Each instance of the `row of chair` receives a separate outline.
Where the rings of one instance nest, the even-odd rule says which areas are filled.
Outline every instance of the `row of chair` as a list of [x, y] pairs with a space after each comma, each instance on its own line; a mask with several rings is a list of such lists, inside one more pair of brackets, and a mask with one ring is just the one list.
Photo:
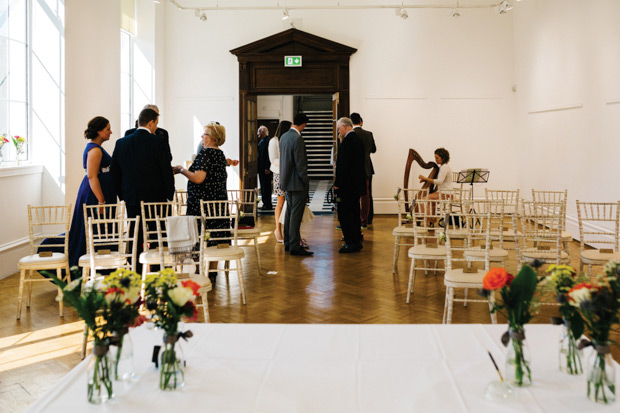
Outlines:
[[[98, 270], [124, 268], [135, 271], [137, 261], [143, 265], [143, 280], [154, 265], [164, 268], [175, 266], [182, 268], [182, 257], [168, 252], [167, 244], [166, 217], [177, 216], [186, 211], [186, 191], [178, 191], [173, 202], [142, 202], [140, 217], [128, 218], [124, 203], [105, 205], [84, 206], [83, 210], [87, 242], [86, 253], [79, 260], [84, 282], [96, 276]], [[186, 257], [198, 261], [199, 275], [193, 277], [201, 286], [201, 295], [205, 321], [209, 320], [207, 298], [206, 294], [212, 287], [209, 278], [209, 262], [225, 261], [224, 272], [237, 271], [243, 304], [247, 303], [243, 283], [241, 259], [246, 255], [237, 243], [237, 239], [252, 239], [255, 247], [260, 275], [260, 258], [258, 248], [258, 238], [260, 231], [256, 224], [256, 190], [230, 190], [228, 201], [201, 201], [201, 216], [196, 218], [201, 230], [199, 247]], [[58, 278], [67, 280], [69, 272], [68, 255], [68, 239], [71, 205], [61, 206], [29, 206], [30, 254], [19, 261], [20, 277], [17, 318], [21, 317], [24, 289], [28, 286], [28, 308], [31, 300], [32, 283], [47, 280], [33, 277], [34, 272], [45, 270], [55, 270]], [[206, 247], [205, 234], [210, 234], [208, 220], [217, 220], [226, 224], [227, 228], [212, 234], [220, 234], [220, 241], [230, 241], [231, 248]], [[137, 258], [138, 227], [141, 223], [144, 237], [144, 250]], [[63, 252], [38, 253], [40, 244], [44, 239], [48, 240], [45, 246]], [[63, 316], [62, 292], [59, 288], [59, 314]], [[230, 261], [236, 262], [235, 268], [230, 268]], [[210, 240], [218, 241], [214, 235]]]
[[[440, 193], [437, 201], [429, 200], [426, 190], [400, 190], [398, 194], [399, 207], [398, 224], [394, 229], [395, 245], [393, 268], [395, 274], [400, 245], [409, 245], [408, 255], [411, 260], [407, 299], [409, 304], [417, 271], [437, 271], [439, 261], [444, 263], [446, 294], [444, 322], [450, 322], [455, 288], [480, 288], [483, 274], [454, 272], [454, 264], [459, 261], [465, 262], [465, 268], [469, 269], [476, 260], [483, 262], [485, 271], [491, 265], [504, 266], [509, 253], [508, 242], [514, 244], [518, 270], [524, 263], [537, 259], [545, 263], [569, 264], [568, 241], [573, 239], [566, 230], [566, 191], [533, 191], [533, 201], [519, 200], [518, 191], [487, 191], [485, 200], [474, 200], [462, 196], [460, 189]], [[591, 265], [603, 265], [609, 260], [620, 259], [618, 245], [620, 202], [604, 203], [588, 203], [577, 201], [581, 248], [581, 271], [586, 264], [591, 275]], [[446, 246], [435, 245], [439, 233], [446, 238]], [[611, 245], [610, 249], [598, 248], [593, 249], [587, 245], [596, 246]], [[464, 302], [471, 301], [465, 293]]]

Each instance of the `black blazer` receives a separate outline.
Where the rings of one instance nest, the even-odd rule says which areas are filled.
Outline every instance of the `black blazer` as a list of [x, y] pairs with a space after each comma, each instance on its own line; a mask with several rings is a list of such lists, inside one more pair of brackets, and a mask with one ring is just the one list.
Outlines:
[[257, 166], [259, 174], [264, 175], [266, 170], [269, 170], [271, 165], [268, 149], [270, 138], [268, 137], [264, 137], [258, 142], [257, 159], [258, 164]]
[[[167, 130], [161, 128], [157, 128], [155, 132], [155, 135], [163, 137], [165, 141], [170, 158], [170, 161], [172, 161], [172, 156], [170, 147], [169, 142], [169, 135], [167, 131]], [[138, 128], [132, 128], [126, 131], [124, 136], [127, 136], [134, 133], [137, 129]]]
[[128, 206], [138, 207], [141, 201], [150, 202], [162, 202], [173, 199], [175, 190], [173, 174], [169, 156], [168, 145], [162, 136], [154, 135], [143, 129], [138, 129], [133, 133], [117, 141], [114, 149], [111, 167], [112, 178], [120, 199], [126, 202]]
[[361, 127], [357, 126], [354, 129], [354, 130], [364, 144], [365, 154], [364, 152], [365, 164], [365, 169], [366, 177], [369, 178], [375, 173], [372, 162], [370, 154], [376, 152], [376, 147], [374, 139], [372, 132], [366, 130]]
[[358, 197], [366, 193], [366, 179], [364, 153], [364, 144], [354, 131], [350, 131], [345, 137], [339, 147], [336, 163], [336, 178], [333, 186], [340, 188], [337, 191], [340, 196], [345, 196]]

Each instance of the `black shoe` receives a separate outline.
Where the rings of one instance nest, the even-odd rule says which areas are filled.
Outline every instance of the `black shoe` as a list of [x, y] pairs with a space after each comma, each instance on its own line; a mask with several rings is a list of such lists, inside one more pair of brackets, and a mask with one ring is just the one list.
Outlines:
[[209, 274], [208, 276], [212, 284], [215, 284], [217, 275], [216, 273], [212, 274]]
[[291, 250], [290, 253], [290, 255], [295, 256], [313, 256], [314, 253], [310, 251], [305, 250], [300, 248], [300, 249]]
[[289, 251], [289, 247], [285, 247], [284, 251], [285, 249], [285, 252], [287, 252]]
[[263, 206], [259, 209], [262, 211], [269, 211], [273, 210], [273, 206]]
[[339, 249], [339, 253], [353, 253], [360, 252], [362, 248], [361, 244], [346, 244], [341, 248]]

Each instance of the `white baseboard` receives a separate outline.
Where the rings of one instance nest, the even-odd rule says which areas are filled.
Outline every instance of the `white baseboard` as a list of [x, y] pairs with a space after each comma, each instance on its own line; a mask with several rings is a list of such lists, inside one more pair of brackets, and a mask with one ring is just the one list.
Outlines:
[[397, 201], [392, 198], [373, 198], [374, 213], [378, 215], [383, 214], [398, 214], [398, 208]]
[[30, 250], [29, 240], [27, 237], [22, 239], [11, 242], [0, 246], [0, 279], [3, 279], [17, 272], [18, 271], [17, 266], [18, 261], [23, 257], [29, 254]]

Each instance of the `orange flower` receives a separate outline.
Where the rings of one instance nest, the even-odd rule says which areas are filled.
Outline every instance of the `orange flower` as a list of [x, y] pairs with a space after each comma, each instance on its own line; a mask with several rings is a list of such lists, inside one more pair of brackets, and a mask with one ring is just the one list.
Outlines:
[[200, 285], [195, 282], [191, 280], [185, 280], [181, 282], [181, 285], [185, 288], [190, 288], [193, 292], [195, 296], [198, 296], [199, 295], [198, 290], [201, 288]]
[[510, 283], [514, 277], [507, 273], [507, 271], [503, 268], [491, 268], [483, 278], [483, 288], [486, 290], [496, 290], [501, 288]]

